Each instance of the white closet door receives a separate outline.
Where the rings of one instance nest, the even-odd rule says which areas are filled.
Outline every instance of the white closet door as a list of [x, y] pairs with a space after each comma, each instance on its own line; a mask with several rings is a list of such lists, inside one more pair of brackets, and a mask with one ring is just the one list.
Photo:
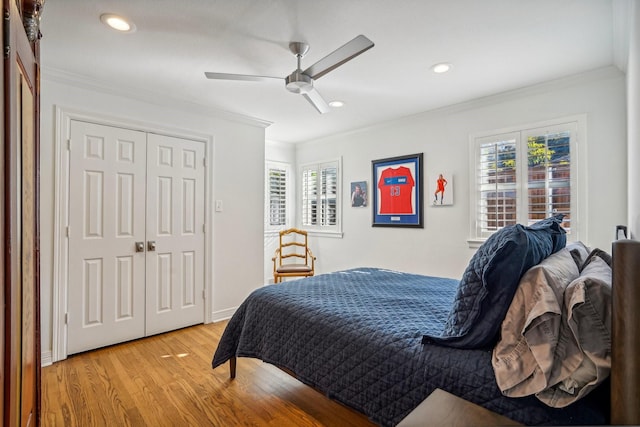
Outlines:
[[75, 353], [144, 336], [145, 320], [145, 252], [136, 252], [136, 242], [145, 242], [145, 199], [146, 133], [77, 121], [72, 121], [70, 126], [69, 251], [68, 316], [68, 354]]
[[146, 334], [149, 335], [204, 322], [204, 216], [205, 174], [204, 167], [205, 143], [149, 133], [147, 151], [147, 213], [146, 232], [148, 245], [147, 250]]

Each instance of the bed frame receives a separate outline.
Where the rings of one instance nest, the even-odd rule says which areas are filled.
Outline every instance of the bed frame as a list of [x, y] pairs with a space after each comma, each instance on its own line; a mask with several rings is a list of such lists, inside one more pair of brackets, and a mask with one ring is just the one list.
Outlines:
[[[613, 263], [612, 296], [612, 356], [611, 379], [611, 415], [610, 422], [614, 425], [640, 425], [640, 363], [640, 312], [638, 308], [640, 304], [640, 241], [630, 240], [620, 240], [613, 243], [612, 252]], [[229, 359], [230, 375], [232, 379], [236, 377], [236, 356]], [[295, 377], [295, 373], [284, 371], [291, 375]]]
[[632, 240], [620, 240], [613, 243], [612, 318], [612, 358], [611, 381], [611, 424], [618, 425], [640, 425], [640, 363], [640, 311], [638, 307], [640, 303], [640, 241]]

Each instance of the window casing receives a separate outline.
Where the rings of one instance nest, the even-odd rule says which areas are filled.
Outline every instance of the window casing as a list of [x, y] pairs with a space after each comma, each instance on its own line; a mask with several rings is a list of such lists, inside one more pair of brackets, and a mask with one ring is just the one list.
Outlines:
[[304, 165], [300, 168], [300, 186], [301, 190], [300, 203], [300, 221], [302, 228], [314, 231], [340, 232], [341, 205], [340, 200], [340, 160]]
[[565, 215], [562, 225], [565, 229], [569, 240], [578, 240], [577, 220], [579, 213], [578, 194], [578, 129], [583, 129], [583, 124], [575, 120], [562, 123], [537, 125], [524, 129], [484, 136], [472, 136], [473, 186], [471, 208], [472, 240], [483, 240], [501, 228], [518, 223], [528, 225], [552, 215], [561, 213]]
[[265, 230], [277, 230], [289, 228], [291, 224], [291, 184], [290, 167], [287, 163], [266, 162], [265, 193]]

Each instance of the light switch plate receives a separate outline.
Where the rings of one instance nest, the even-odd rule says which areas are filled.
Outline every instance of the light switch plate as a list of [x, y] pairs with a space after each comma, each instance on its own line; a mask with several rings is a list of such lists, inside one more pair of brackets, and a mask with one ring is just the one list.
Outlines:
[[216, 200], [215, 203], [215, 211], [218, 212], [222, 212], [223, 210], [223, 204], [222, 200]]

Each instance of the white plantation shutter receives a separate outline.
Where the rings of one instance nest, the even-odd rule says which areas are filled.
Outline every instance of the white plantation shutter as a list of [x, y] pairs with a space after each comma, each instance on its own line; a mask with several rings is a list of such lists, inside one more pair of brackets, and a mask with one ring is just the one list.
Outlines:
[[265, 194], [265, 223], [266, 229], [280, 229], [287, 228], [290, 223], [289, 215], [290, 172], [289, 164], [279, 163], [267, 163], [266, 168], [266, 177], [265, 181], [266, 185]]
[[308, 167], [303, 169], [302, 176], [302, 222], [303, 226], [317, 225], [317, 206], [318, 184], [318, 174], [316, 168]]
[[571, 126], [567, 125], [556, 129], [550, 130], [543, 129], [529, 131], [525, 133], [527, 140], [527, 208], [527, 219], [529, 224], [549, 216], [560, 213], [565, 214], [563, 226], [569, 234], [571, 229], [572, 171], [571, 137], [575, 130]]
[[281, 168], [274, 168], [269, 168], [268, 187], [269, 195], [268, 199], [269, 201], [268, 218], [270, 226], [281, 226], [286, 225], [287, 216], [286, 214], [287, 202], [286, 198], [287, 190], [287, 171]]
[[483, 239], [505, 226], [518, 223], [531, 224], [541, 219], [560, 213], [565, 215], [562, 225], [570, 236], [572, 221], [577, 209], [576, 160], [575, 156], [578, 123], [573, 122], [549, 126], [539, 127], [503, 134], [475, 138], [474, 143], [475, 181], [475, 192], [472, 217], [475, 225], [474, 239]]
[[321, 212], [322, 212], [320, 225], [327, 226], [331, 226], [336, 225], [337, 221], [336, 213], [337, 193], [337, 166], [333, 165], [327, 165], [321, 169], [321, 186], [322, 190], [320, 195], [321, 197]]
[[479, 194], [478, 204], [476, 212], [476, 219], [480, 232], [480, 237], [485, 237], [505, 226], [515, 224], [517, 220], [517, 185], [516, 181], [517, 165], [517, 155], [516, 151], [519, 137], [516, 133], [499, 137], [491, 137], [484, 141], [478, 141], [477, 148], [478, 167], [477, 172], [477, 187]]
[[333, 231], [338, 231], [339, 223], [339, 161], [317, 164], [312, 164], [306, 165], [301, 168], [301, 221], [303, 227], [313, 229], [323, 229]]

